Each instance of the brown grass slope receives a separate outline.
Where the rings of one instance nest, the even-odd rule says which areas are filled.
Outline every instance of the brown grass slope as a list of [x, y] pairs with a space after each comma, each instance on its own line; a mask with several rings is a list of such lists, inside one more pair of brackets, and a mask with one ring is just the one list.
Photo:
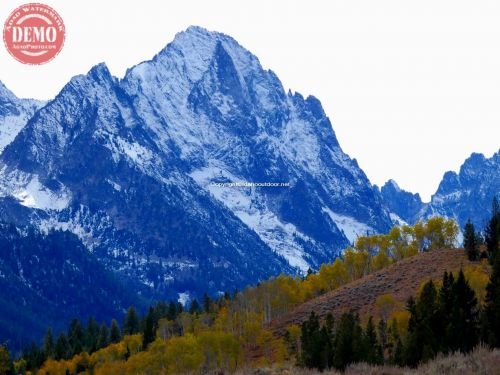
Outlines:
[[470, 264], [463, 249], [449, 249], [447, 250], [436, 250], [419, 254], [396, 263], [382, 270], [378, 271], [304, 303], [297, 307], [288, 314], [272, 322], [270, 328], [275, 334], [282, 335], [289, 324], [299, 324], [308, 319], [309, 315], [313, 311], [324, 319], [329, 312], [337, 319], [343, 312], [351, 310], [358, 312], [362, 318], [370, 315], [377, 316], [376, 300], [378, 296], [385, 294], [392, 294], [403, 309], [408, 298], [415, 295], [422, 283], [430, 279], [441, 280], [444, 271], [456, 272]]

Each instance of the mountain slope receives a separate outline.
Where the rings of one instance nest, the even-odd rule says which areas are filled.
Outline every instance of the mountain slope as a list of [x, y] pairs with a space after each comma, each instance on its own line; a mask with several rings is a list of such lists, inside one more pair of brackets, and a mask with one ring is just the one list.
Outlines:
[[[341, 150], [330, 123], [317, 99], [285, 92], [275, 74], [262, 68], [258, 60], [230, 37], [191, 26], [154, 58], [130, 69], [121, 81], [112, 76], [104, 64], [94, 67], [88, 74], [73, 78], [54, 100], [38, 111], [0, 157], [1, 195], [16, 198], [19, 204], [31, 210], [21, 218], [16, 207], [4, 208], [4, 215], [18, 224], [29, 223], [46, 230], [52, 228], [68, 230], [76, 234], [105, 267], [148, 286], [151, 297], [177, 297], [178, 293], [200, 294], [205, 291], [212, 293], [245, 286], [281, 272], [303, 272], [333, 258], [358, 235], [388, 230], [391, 222], [381, 198], [358, 165]], [[283, 184], [279, 187], [237, 187], [223, 185], [234, 182]]]

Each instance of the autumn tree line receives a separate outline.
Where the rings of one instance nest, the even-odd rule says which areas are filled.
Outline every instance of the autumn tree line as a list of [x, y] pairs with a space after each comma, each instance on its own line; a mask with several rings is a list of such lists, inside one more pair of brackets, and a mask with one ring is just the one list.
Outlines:
[[[83, 324], [75, 318], [65, 332], [55, 334], [49, 329], [41, 345], [34, 344], [13, 360], [5, 347], [0, 347], [0, 373], [63, 374], [112, 374], [210, 372], [232, 372], [243, 366], [290, 361], [309, 367], [341, 367], [360, 360], [376, 363], [391, 361], [403, 364], [405, 349], [410, 332], [401, 321], [377, 321], [371, 319], [361, 328], [360, 318], [350, 312], [336, 322], [320, 323], [315, 316], [305, 327], [289, 327], [287, 337], [275, 337], [268, 328], [273, 319], [279, 318], [306, 301], [420, 252], [455, 247], [458, 229], [454, 221], [435, 216], [426, 222], [419, 222], [413, 226], [395, 226], [388, 234], [359, 237], [356, 242], [332, 263], [323, 265], [318, 271], [302, 277], [281, 275], [240, 292], [226, 293], [215, 298], [205, 295], [201, 301], [194, 300], [186, 307], [177, 302], [157, 302], [141, 317], [133, 307], [129, 308], [120, 326], [115, 319], [110, 325], [99, 324], [92, 318]], [[321, 337], [322, 345], [310, 337]], [[316, 355], [318, 348], [322, 359], [318, 362]]]

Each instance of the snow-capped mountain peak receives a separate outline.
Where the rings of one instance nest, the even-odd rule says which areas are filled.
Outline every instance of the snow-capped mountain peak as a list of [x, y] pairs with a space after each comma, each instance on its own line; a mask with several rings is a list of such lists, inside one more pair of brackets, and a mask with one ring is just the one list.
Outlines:
[[[42, 229], [63, 228], [74, 232], [107, 267], [135, 278], [157, 294], [168, 289], [180, 293], [190, 289], [224, 290], [227, 285], [241, 286], [280, 272], [303, 272], [335, 257], [359, 235], [388, 230], [391, 220], [381, 198], [357, 163], [342, 151], [329, 120], [318, 99], [285, 92], [281, 83], [273, 72], [263, 69], [258, 59], [229, 36], [196, 27], [192, 27], [181, 33], [153, 58], [129, 69], [122, 81], [114, 78], [104, 64], [95, 65], [87, 74], [74, 77], [54, 99], [37, 112], [1, 156], [4, 180], [11, 180], [0, 191], [30, 211], [23, 211], [24, 219]], [[19, 215], [10, 202], [3, 212], [11, 216]]]

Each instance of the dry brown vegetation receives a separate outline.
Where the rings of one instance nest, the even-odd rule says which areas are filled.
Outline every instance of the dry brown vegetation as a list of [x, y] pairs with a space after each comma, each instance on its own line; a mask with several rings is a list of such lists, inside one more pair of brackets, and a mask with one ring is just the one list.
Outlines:
[[387, 294], [393, 295], [395, 302], [395, 309], [403, 309], [408, 298], [415, 295], [422, 283], [430, 279], [441, 280], [444, 271], [455, 272], [472, 264], [467, 258], [464, 251], [459, 249], [437, 250], [421, 253], [415, 256], [404, 259], [386, 268], [352, 282], [302, 304], [294, 309], [289, 313], [271, 322], [270, 329], [277, 334], [283, 334], [287, 326], [301, 323], [307, 319], [312, 311], [324, 318], [328, 313], [332, 313], [336, 318], [349, 309], [359, 313], [362, 318], [371, 315], [379, 318], [381, 311], [376, 302], [378, 297]]
[[[402, 368], [391, 366], [371, 366], [363, 363], [353, 365], [347, 368], [344, 374], [349, 375], [491, 375], [500, 374], [500, 350], [492, 350], [482, 347], [478, 347], [472, 352], [465, 355], [460, 353], [456, 353], [448, 356], [439, 356], [432, 361], [422, 365], [416, 369]], [[252, 369], [239, 371], [238, 375], [317, 375], [321, 374], [326, 375], [342, 374], [335, 371], [325, 371], [321, 373], [315, 370], [304, 369], [291, 366], [279, 366], [262, 369]]]

